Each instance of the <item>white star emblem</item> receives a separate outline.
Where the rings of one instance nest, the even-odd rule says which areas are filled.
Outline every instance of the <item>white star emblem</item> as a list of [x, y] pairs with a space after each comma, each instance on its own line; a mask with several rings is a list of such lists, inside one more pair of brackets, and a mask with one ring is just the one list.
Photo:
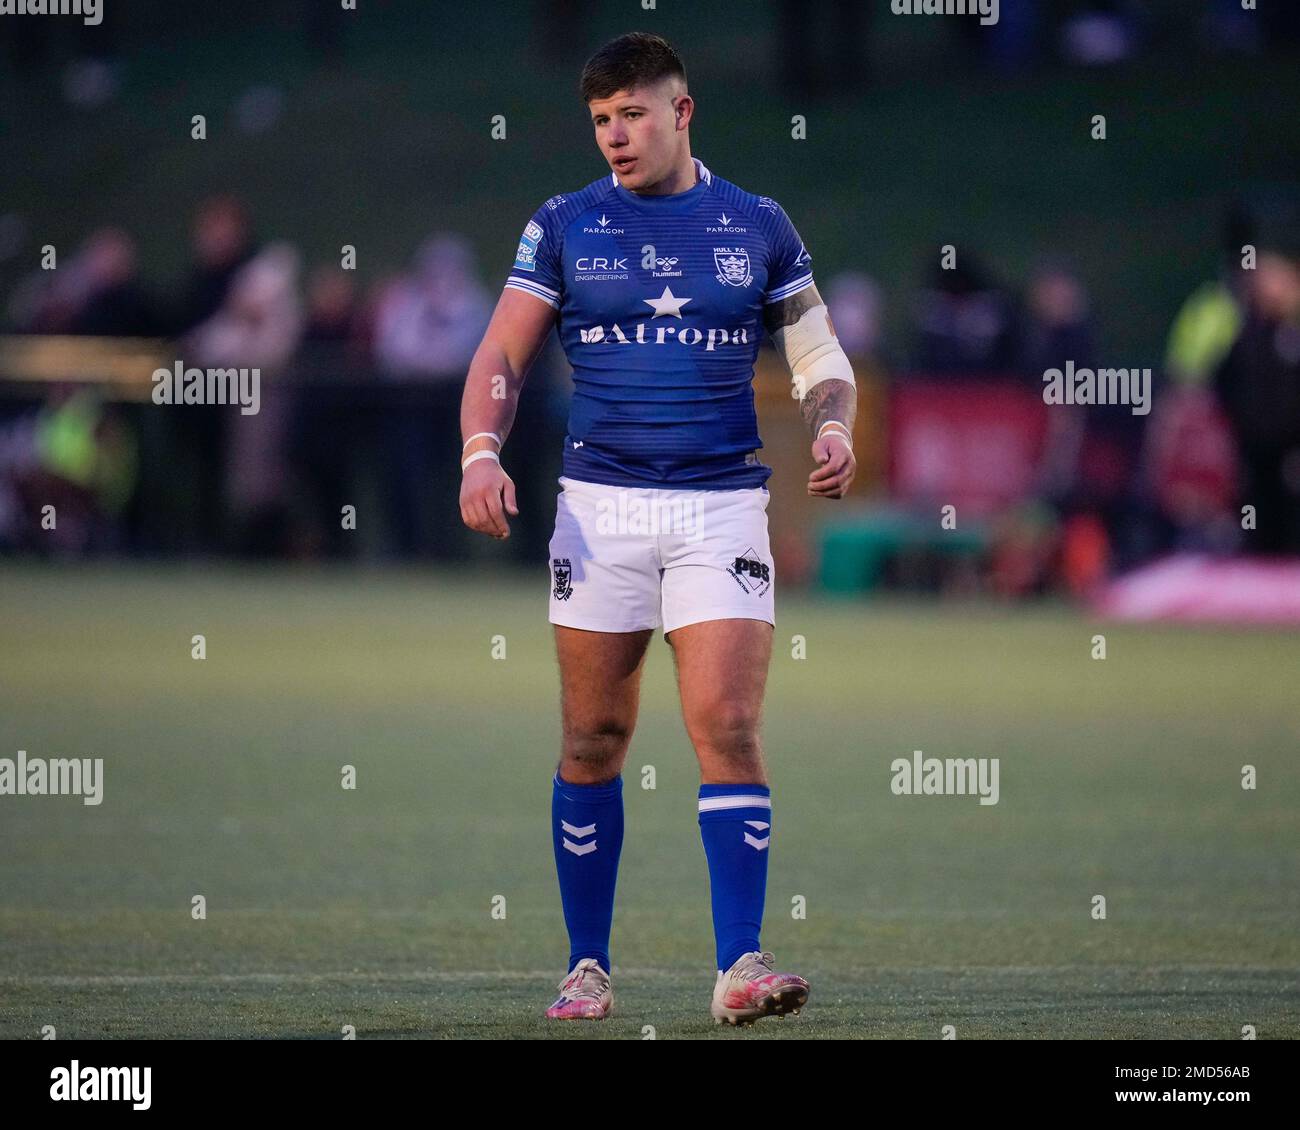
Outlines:
[[677, 297], [673, 295], [669, 287], [665, 286], [660, 298], [641, 300], [653, 307], [655, 313], [651, 317], [666, 316], [670, 315], [679, 318], [683, 317], [680, 312], [682, 307], [693, 299], [682, 297]]

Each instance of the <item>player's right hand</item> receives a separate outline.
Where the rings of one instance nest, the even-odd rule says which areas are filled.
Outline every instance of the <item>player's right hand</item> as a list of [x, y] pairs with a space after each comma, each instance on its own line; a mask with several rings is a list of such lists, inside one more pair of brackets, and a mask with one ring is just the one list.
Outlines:
[[460, 508], [462, 519], [470, 529], [498, 539], [508, 538], [510, 533], [506, 515], [518, 516], [514, 483], [497, 461], [483, 459], [470, 464], [463, 473], [460, 495]]

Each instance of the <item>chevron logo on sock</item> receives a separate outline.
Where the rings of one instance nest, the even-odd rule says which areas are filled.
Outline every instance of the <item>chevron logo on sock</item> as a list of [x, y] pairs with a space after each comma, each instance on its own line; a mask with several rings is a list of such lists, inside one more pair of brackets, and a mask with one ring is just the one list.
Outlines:
[[[744, 836], [744, 842], [759, 851], [769, 848], [770, 836], [765, 836], [760, 839], [745, 831]], [[744, 824], [761, 832], [770, 828], [770, 824], [762, 821], [752, 820], [745, 820]]]
[[[594, 852], [598, 847], [595, 838], [589, 843], [579, 845], [565, 836], [562, 841], [564, 848], [576, 855], [581, 856]], [[594, 836], [596, 829], [596, 823], [581, 827], [577, 827], [561, 820], [562, 831], [579, 839]]]

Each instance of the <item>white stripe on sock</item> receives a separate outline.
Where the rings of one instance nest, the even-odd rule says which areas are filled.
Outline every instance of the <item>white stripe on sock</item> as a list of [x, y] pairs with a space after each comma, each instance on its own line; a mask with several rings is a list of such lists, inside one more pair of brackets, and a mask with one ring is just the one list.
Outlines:
[[703, 812], [739, 808], [771, 808], [771, 800], [769, 796], [739, 794], [739, 795], [700, 798], [698, 811]]

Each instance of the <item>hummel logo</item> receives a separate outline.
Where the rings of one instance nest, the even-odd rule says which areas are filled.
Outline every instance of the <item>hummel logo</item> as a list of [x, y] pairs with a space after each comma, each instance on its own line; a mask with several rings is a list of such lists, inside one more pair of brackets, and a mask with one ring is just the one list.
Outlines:
[[[770, 836], [765, 836], [760, 840], [747, 832], [744, 835], [744, 842], [759, 851], [767, 849], [770, 843]], [[744, 822], [747, 826], [752, 827], [759, 831], [770, 829], [770, 824], [762, 821], [748, 820]]]
[[573, 441], [573, 447], [575, 450], [584, 446], [584, 441]]

